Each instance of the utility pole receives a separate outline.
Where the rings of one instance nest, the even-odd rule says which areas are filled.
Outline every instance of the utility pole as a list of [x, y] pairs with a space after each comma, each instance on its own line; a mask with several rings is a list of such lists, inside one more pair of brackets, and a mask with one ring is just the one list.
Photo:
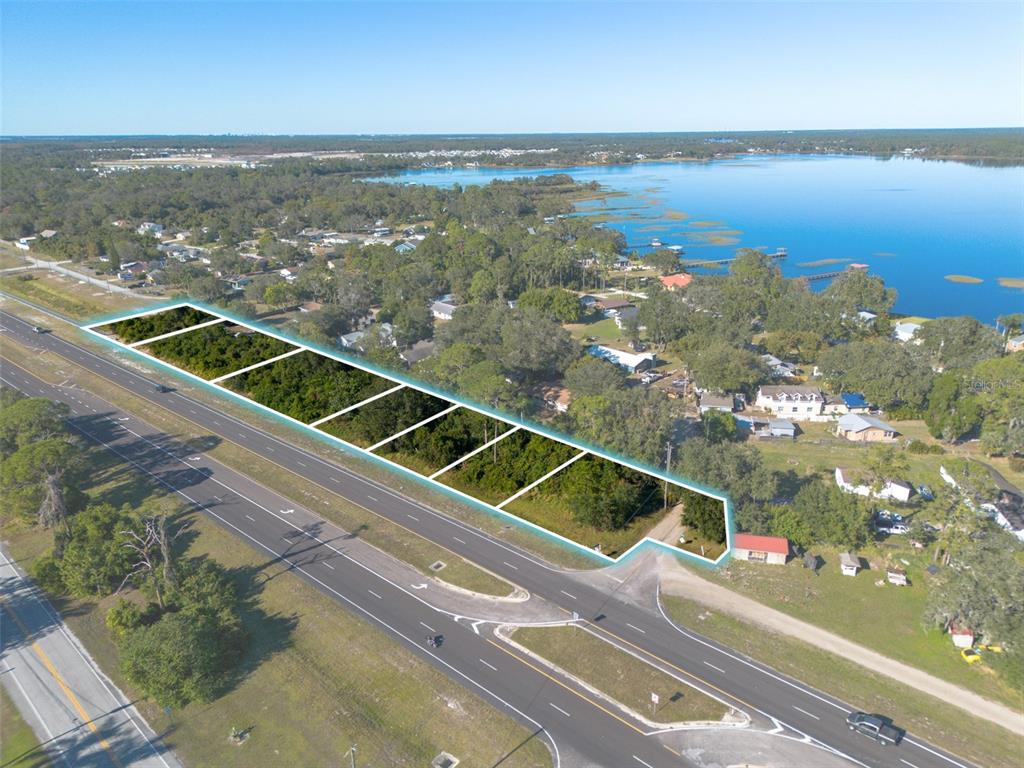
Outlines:
[[[672, 443], [670, 439], [666, 444], [666, 476], [670, 473], [672, 449]], [[668, 508], [668, 481], [666, 477], [664, 484], [664, 494], [663, 507]]]

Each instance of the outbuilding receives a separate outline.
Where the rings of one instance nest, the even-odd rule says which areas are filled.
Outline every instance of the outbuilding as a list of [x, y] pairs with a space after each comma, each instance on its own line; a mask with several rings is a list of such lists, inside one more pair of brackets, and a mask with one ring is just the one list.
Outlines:
[[847, 413], [838, 420], [836, 434], [850, 441], [861, 442], [893, 442], [898, 434], [897, 430], [886, 422], [876, 417], [855, 413]]
[[769, 433], [771, 437], [783, 437], [793, 439], [796, 437], [796, 432], [797, 428], [795, 424], [789, 420], [779, 419], [774, 419], [769, 421]]
[[907, 586], [908, 582], [907, 578], [906, 571], [897, 567], [889, 566], [886, 572], [888, 583], [901, 586]]
[[761, 536], [743, 533], [736, 533], [733, 539], [733, 557], [739, 560], [772, 564], [785, 564], [789, 554], [789, 542], [787, 538], [770, 536]]
[[840, 554], [840, 566], [842, 575], [847, 576], [856, 576], [860, 567], [859, 560], [855, 556], [848, 552], [844, 552]]

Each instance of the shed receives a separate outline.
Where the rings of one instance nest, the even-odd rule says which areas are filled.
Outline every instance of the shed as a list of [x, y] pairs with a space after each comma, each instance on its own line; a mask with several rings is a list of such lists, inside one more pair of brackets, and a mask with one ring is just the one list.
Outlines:
[[844, 552], [840, 554], [840, 564], [842, 576], [856, 576], [860, 567], [859, 560], [855, 556], [848, 552]]
[[975, 636], [973, 631], [966, 627], [955, 624], [950, 624], [949, 631], [954, 646], [958, 648], [971, 648], [974, 643]]
[[782, 437], [795, 438], [796, 434], [796, 426], [790, 420], [784, 420], [778, 419], [769, 421], [769, 434], [773, 437]]
[[888, 567], [886, 573], [887, 579], [890, 584], [901, 586], [908, 586], [906, 571], [897, 567]]
[[733, 539], [733, 557], [740, 560], [773, 564], [785, 564], [789, 554], [789, 540], [783, 537], [763, 536], [741, 533], [736, 533]]

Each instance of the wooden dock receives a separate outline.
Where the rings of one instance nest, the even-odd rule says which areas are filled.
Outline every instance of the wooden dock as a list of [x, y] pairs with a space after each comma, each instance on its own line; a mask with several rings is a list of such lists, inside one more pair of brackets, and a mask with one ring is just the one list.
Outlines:
[[807, 283], [833, 279], [851, 271], [856, 271], [867, 270], [869, 265], [865, 264], [849, 264], [846, 268], [839, 270], [834, 270], [826, 272], [809, 275], [804, 275], [791, 278], [792, 280]]

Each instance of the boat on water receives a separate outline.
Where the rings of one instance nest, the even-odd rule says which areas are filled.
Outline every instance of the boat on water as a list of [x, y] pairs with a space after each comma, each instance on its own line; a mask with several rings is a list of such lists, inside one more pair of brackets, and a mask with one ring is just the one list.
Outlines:
[[672, 251], [680, 254], [684, 252], [683, 246], [679, 245], [669, 245], [667, 248]]
[[658, 238], [652, 238], [651, 243], [651, 247], [658, 248], [662, 246], [662, 241]]

